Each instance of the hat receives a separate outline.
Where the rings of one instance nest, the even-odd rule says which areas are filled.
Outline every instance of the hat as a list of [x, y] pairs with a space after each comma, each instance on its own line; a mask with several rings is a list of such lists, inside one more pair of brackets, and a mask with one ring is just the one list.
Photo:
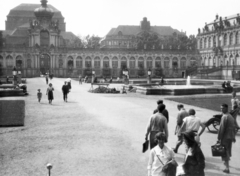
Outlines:
[[193, 142], [196, 142], [195, 139], [196, 134], [192, 131], [186, 131], [182, 133], [184, 137], [185, 137], [189, 140]]

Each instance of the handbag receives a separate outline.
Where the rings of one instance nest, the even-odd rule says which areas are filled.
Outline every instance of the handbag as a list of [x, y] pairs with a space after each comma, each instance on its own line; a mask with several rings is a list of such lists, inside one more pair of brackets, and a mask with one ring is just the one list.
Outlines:
[[149, 140], [146, 140], [143, 144], [142, 152], [144, 153], [145, 152], [148, 150], [149, 142]]
[[220, 156], [225, 156], [226, 154], [226, 150], [224, 146], [218, 143], [212, 146], [211, 147], [212, 152], [212, 156], [217, 156], [215, 157]]

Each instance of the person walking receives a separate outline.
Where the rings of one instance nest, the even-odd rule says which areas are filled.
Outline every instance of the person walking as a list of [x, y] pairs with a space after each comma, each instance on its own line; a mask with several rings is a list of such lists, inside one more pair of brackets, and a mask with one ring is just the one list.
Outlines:
[[68, 96], [67, 98], [67, 96], [69, 92], [69, 88], [66, 81], [63, 83], [65, 83], [62, 87], [63, 99], [66, 103], [67, 101]]
[[37, 96], [38, 100], [39, 104], [40, 103], [42, 96], [41, 90], [39, 88], [38, 90]]
[[82, 77], [80, 73], [79, 78], [79, 84], [82, 84]]
[[69, 91], [69, 93], [72, 87], [71, 85], [71, 81], [70, 79], [67, 83]]
[[182, 134], [180, 130], [183, 123], [183, 119], [189, 115], [187, 111], [185, 109], [183, 104], [178, 104], [177, 107], [179, 111], [177, 117], [177, 122], [175, 130], [175, 135], [177, 135], [178, 140], [176, 144], [175, 148], [173, 148], [173, 150], [176, 154], [178, 151], [178, 149], [183, 142], [183, 139]]
[[46, 83], [47, 85], [49, 80], [48, 77], [47, 73], [45, 77], [46, 79]]
[[205, 158], [203, 153], [201, 149], [195, 140], [195, 133], [192, 131], [185, 131], [183, 134], [183, 138], [184, 142], [187, 146], [188, 149], [185, 157], [183, 165], [181, 166], [182, 168], [183, 173], [177, 174], [180, 176], [205, 176], [204, 170], [205, 168]]
[[165, 133], [161, 132], [158, 132], [155, 137], [156, 142], [157, 144], [150, 152], [148, 164], [147, 168], [148, 170], [148, 176], [159, 176], [176, 175], [176, 168], [177, 164], [175, 160], [174, 151], [173, 153], [172, 149], [165, 145], [166, 141], [166, 137]]
[[221, 110], [223, 114], [223, 115], [221, 119], [220, 126], [218, 132], [218, 142], [225, 147], [226, 151], [226, 155], [221, 157], [224, 162], [225, 168], [223, 171], [225, 173], [230, 173], [229, 166], [230, 157], [232, 156], [232, 143], [236, 141], [235, 138], [235, 124], [234, 119], [228, 112], [228, 105], [226, 104], [222, 104], [221, 106]]
[[52, 100], [54, 99], [53, 93], [54, 89], [52, 85], [52, 83], [50, 83], [48, 88], [47, 89], [46, 95], [48, 96], [49, 104], [52, 104]]
[[155, 139], [155, 135], [159, 132], [164, 132], [166, 136], [166, 143], [168, 139], [168, 129], [167, 120], [165, 116], [162, 113], [165, 108], [165, 106], [164, 104], [160, 104], [158, 107], [158, 113], [153, 114], [150, 118], [147, 128], [145, 138], [146, 141], [148, 138], [149, 133], [150, 135], [150, 149], [151, 149], [156, 146]]
[[[165, 108], [163, 112], [162, 113], [166, 118], [167, 120], [167, 124], [169, 121], [169, 114], [166, 108]], [[163, 100], [158, 100], [157, 103], [157, 105], [163, 104]], [[153, 113], [154, 114], [158, 112], [158, 108], [154, 110]]]

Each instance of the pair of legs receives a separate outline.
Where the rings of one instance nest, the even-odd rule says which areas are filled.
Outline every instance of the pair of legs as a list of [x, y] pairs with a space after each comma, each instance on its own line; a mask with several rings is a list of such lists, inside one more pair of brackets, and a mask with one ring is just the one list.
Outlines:
[[49, 99], [49, 104], [52, 104], [52, 99]]
[[67, 101], [67, 93], [63, 93], [63, 98], [66, 103]]
[[178, 148], [184, 143], [186, 154], [188, 150], [188, 148], [186, 144], [185, 144], [183, 140], [183, 136], [181, 135], [179, 136], [178, 134], [178, 140], [176, 144], [175, 148], [173, 148], [174, 153], [178, 153]]
[[226, 151], [226, 155], [224, 156], [222, 156], [222, 160], [224, 161], [225, 169], [224, 168], [223, 172], [228, 173], [230, 173], [229, 167], [229, 163], [231, 155], [232, 144], [232, 140], [226, 140], [223, 145], [225, 146]]

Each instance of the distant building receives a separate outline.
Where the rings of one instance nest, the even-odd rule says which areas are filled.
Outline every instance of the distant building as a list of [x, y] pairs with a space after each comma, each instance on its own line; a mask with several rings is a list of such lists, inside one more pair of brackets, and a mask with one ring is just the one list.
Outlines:
[[240, 18], [239, 14], [238, 14], [222, 18], [217, 15], [214, 21], [205, 24], [205, 25], [202, 29], [198, 29], [197, 41], [198, 43], [198, 49], [201, 56], [201, 65], [203, 70], [209, 68], [207, 69], [212, 69], [212, 73], [211, 70], [209, 76], [213, 78], [234, 79], [239, 79], [240, 63]]
[[72, 33], [66, 31], [66, 24], [60, 11], [50, 5], [47, 5], [47, 0], [41, 0], [41, 5], [33, 4], [22, 4], [12, 9], [7, 17], [6, 25], [6, 29], [0, 33], [0, 76], [11, 76], [13, 67], [21, 71], [23, 77], [33, 77], [41, 75], [39, 74], [52, 73], [58, 77], [78, 77], [79, 74], [91, 76], [93, 69], [97, 76], [112, 77], [122, 77], [123, 71], [127, 69], [130, 77], [146, 77], [150, 68], [153, 77], [184, 77], [190, 68], [194, 70], [200, 62], [200, 58], [198, 52], [195, 47], [194, 38], [188, 38], [186, 34], [170, 27], [158, 26], [150, 26], [150, 22], [145, 17], [139, 26], [120, 26], [116, 29], [112, 29], [101, 41], [101, 48], [96, 49], [90, 48], [79, 48], [77, 40], [80, 40]]

